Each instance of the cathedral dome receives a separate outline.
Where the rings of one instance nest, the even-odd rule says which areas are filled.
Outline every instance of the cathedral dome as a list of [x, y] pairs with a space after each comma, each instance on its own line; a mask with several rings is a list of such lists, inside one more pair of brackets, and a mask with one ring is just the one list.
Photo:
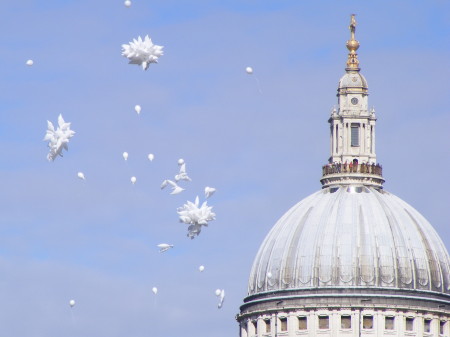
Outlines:
[[338, 109], [334, 108], [328, 120], [330, 127], [330, 155], [327, 162], [322, 168], [322, 189], [299, 202], [278, 221], [268, 234], [259, 249], [250, 272], [248, 293], [237, 317], [241, 337], [294, 336], [327, 337], [366, 336], [450, 336], [450, 257], [443, 243], [429, 222], [414, 208], [394, 195], [383, 190], [383, 166], [377, 161], [375, 141], [376, 118], [373, 110], [368, 110], [368, 84], [360, 71], [357, 51], [359, 44], [355, 37], [356, 19], [352, 13], [350, 27], [351, 37], [347, 44], [349, 51], [346, 72], [339, 82], [338, 95]]
[[275, 293], [288, 290], [326, 289], [347, 288], [368, 288], [430, 292], [450, 294], [449, 266], [450, 258], [440, 238], [427, 220], [411, 206], [394, 195], [381, 189], [365, 186], [350, 185], [327, 188], [313, 194], [301, 201], [288, 211], [275, 225], [264, 240], [254, 261], [249, 280], [248, 295]]

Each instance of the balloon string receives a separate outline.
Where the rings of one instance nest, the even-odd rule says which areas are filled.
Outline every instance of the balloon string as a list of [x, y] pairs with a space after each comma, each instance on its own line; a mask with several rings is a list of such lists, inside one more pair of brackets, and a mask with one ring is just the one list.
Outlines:
[[255, 80], [257, 84], [258, 91], [259, 91], [261, 95], [262, 93], [262, 91], [260, 85], [259, 79], [255, 76]]
[[75, 318], [72, 307], [71, 310], [71, 314], [72, 326], [75, 326]]

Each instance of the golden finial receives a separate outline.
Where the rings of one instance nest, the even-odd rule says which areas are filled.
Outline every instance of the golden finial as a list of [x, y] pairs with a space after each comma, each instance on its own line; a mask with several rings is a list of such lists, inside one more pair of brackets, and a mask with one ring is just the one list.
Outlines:
[[359, 63], [356, 51], [359, 47], [359, 43], [355, 38], [355, 33], [356, 25], [355, 14], [351, 14], [351, 20], [349, 28], [351, 33], [351, 35], [350, 40], [348, 40], [346, 45], [349, 51], [347, 63], [347, 70], [354, 70], [358, 71], [359, 69]]

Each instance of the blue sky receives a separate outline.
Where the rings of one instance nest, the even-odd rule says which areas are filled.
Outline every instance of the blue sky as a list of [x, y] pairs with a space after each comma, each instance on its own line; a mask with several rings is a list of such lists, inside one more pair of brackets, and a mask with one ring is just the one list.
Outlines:
[[[273, 224], [294, 204], [320, 188], [321, 167], [329, 157], [327, 119], [336, 99], [337, 82], [344, 72], [350, 13], [357, 13], [360, 66], [369, 83], [370, 103], [377, 111], [377, 153], [386, 181], [385, 188], [418, 209], [432, 224], [450, 249], [448, 178], [450, 107], [450, 4], [445, 1], [376, 1], [228, 1], [132, 0], [133, 6], [127, 9], [121, 0], [33, 1], [2, 1], [0, 59], [0, 179], [0, 323], [4, 336], [171, 336], [182, 333], [185, 337], [211, 334], [217, 337], [237, 335], [238, 329], [234, 318], [246, 293], [247, 279], [256, 250]], [[210, 200], [218, 217], [194, 241], [186, 238], [186, 226], [178, 223], [176, 208], [200, 195], [206, 185], [217, 187], [217, 193]], [[121, 44], [148, 33], [156, 44], [163, 45], [165, 54], [145, 72], [121, 56]], [[52, 163], [46, 161], [47, 147], [43, 140], [47, 119], [55, 122], [60, 112], [77, 133], [69, 143], [69, 152]], [[178, 197], [159, 190], [160, 181], [176, 174], [178, 158], [185, 158], [192, 182]], [[220, 311], [216, 308], [215, 288], [226, 289], [226, 303]], [[164, 254], [157, 253], [157, 243], [172, 242], [176, 248]], [[75, 177], [82, 170], [88, 178], [84, 182]], [[72, 311], [67, 304], [72, 297], [78, 302]], [[136, 103], [143, 107], [140, 117], [134, 112]], [[246, 66], [253, 66], [254, 76], [245, 74]], [[122, 151], [129, 152], [129, 161], [122, 160]], [[152, 164], [147, 159], [148, 152], [156, 155]], [[130, 185], [131, 175], [137, 176], [137, 185]], [[25, 66], [26, 59], [34, 59], [33, 67]], [[201, 275], [197, 269], [202, 263], [207, 268]], [[159, 289], [157, 297], [150, 291], [154, 285]]]

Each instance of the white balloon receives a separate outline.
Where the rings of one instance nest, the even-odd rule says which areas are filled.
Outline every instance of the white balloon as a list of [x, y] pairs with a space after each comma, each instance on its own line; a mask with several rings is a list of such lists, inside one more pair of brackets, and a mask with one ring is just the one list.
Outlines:
[[141, 106], [140, 105], [136, 105], [135, 108], [135, 112], [136, 110], [137, 114], [140, 114], [141, 110]]
[[132, 176], [131, 179], [130, 179], [133, 185], [135, 184], [137, 180], [135, 176]]
[[81, 178], [79, 179], [85, 180], [85, 177], [83, 172], [78, 172], [77, 174], [78, 178]]
[[129, 8], [131, 5], [132, 4], [130, 0], [126, 0], [125, 2], [124, 0], [124, 5]]
[[127, 152], [123, 152], [123, 157], [125, 161], [127, 161], [129, 154]]
[[210, 187], [206, 186], [204, 192], [205, 190], [205, 197], [208, 198], [210, 197], [215, 193], [216, 189], [212, 187]]
[[151, 161], [155, 160], [154, 159], [154, 154], [148, 154], [148, 159]]
[[185, 164], [184, 159], [180, 158], [178, 161], [178, 165], [180, 165], [180, 166], [184, 164], [184, 162]]
[[152, 290], [152, 292], [156, 295], [158, 291], [159, 290], [155, 287], [153, 287]]
[[74, 301], [73, 299], [69, 301], [69, 303], [70, 307], [74, 307], [75, 305], [75, 299]]
[[170, 180], [164, 180], [161, 185], [161, 189], [163, 189], [168, 185], [170, 185], [172, 189], [171, 195], [175, 195], [181, 193], [185, 189], [179, 186], [174, 182]]
[[162, 253], [174, 247], [175, 246], [171, 244], [161, 243], [163, 244], [158, 244], [157, 247], [160, 248], [159, 252]]
[[199, 271], [202, 272], [203, 272], [205, 268], [202, 264], [199, 268]]
[[186, 165], [183, 161], [183, 164], [179, 165], [179, 173], [174, 177], [176, 182], [180, 181], [181, 180], [188, 181], [192, 181], [192, 180], [188, 175], [186, 171]]
[[32, 66], [34, 63], [34, 61], [30, 59], [26, 61], [26, 65], [28, 66]]
[[68, 145], [70, 138], [72, 138], [76, 131], [71, 130], [70, 127], [71, 123], [65, 122], [61, 114], [58, 117], [58, 122], [56, 130], [52, 122], [47, 121], [47, 129], [46, 134], [43, 140], [48, 141], [49, 153], [47, 154], [47, 158], [49, 161], [53, 161], [59, 156], [63, 157], [62, 153], [64, 149], [68, 152]]
[[127, 44], [122, 44], [122, 56], [126, 57], [130, 61], [127, 63], [141, 66], [143, 70], [147, 70], [150, 64], [154, 63], [158, 63], [158, 58], [164, 54], [163, 50], [163, 46], [160, 46], [153, 43], [150, 37], [147, 35], [143, 38], [140, 36]]
[[225, 295], [225, 291], [222, 289], [220, 293], [218, 306], [219, 310], [223, 305]]
[[252, 74], [253, 72], [253, 71], [252, 67], [246, 67], [246, 73], [248, 74]]
[[221, 294], [221, 289], [216, 289], [215, 294], [216, 296], [220, 296]]

